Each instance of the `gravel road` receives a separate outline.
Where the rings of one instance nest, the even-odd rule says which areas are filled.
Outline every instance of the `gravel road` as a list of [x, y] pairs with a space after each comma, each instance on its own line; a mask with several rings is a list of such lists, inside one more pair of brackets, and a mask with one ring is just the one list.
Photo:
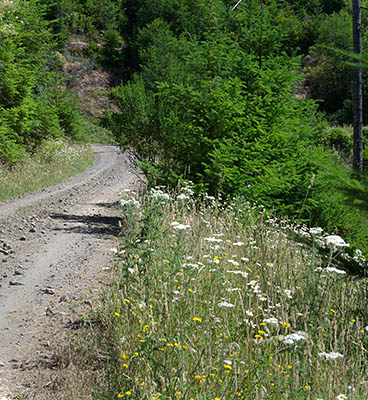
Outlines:
[[[115, 246], [115, 236], [119, 231], [119, 192], [124, 189], [137, 189], [142, 181], [127, 154], [121, 152], [115, 146], [94, 145], [96, 155], [94, 166], [67, 181], [36, 193], [17, 199], [0, 203], [0, 399], [22, 394], [37, 399], [49, 399], [44, 389], [49, 383], [44, 381], [44, 375], [52, 382], [53, 377], [51, 371], [53, 351], [50, 344], [63, 335], [63, 330], [77, 318], [75, 310], [80, 309], [88, 296], [96, 296], [101, 286], [101, 281], [112, 259], [111, 248]], [[45, 370], [50, 370], [48, 374], [44, 374]]]

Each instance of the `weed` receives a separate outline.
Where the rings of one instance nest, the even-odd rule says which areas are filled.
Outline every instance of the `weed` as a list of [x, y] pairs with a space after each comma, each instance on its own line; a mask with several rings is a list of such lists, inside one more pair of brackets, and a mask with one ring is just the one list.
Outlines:
[[[217, 199], [206, 195], [200, 203], [194, 199], [190, 188], [185, 187], [178, 196], [158, 188], [139, 201], [123, 199], [122, 206], [126, 222], [120, 248], [116, 250], [116, 259], [111, 287], [103, 295], [97, 313], [100, 323], [95, 329], [100, 354], [106, 355], [106, 360], [101, 367], [105, 375], [105, 389], [98, 398], [167, 399], [305, 399], [366, 398], [368, 391], [366, 356], [368, 341], [368, 319], [363, 280], [354, 279], [333, 265], [336, 248], [332, 248], [326, 260], [314, 248], [292, 241], [287, 233], [292, 228], [311, 236], [305, 228], [293, 228], [286, 222], [267, 217], [263, 210], [238, 199], [225, 206]], [[327, 261], [328, 268], [320, 267]]]
[[44, 188], [60, 182], [84, 170], [93, 163], [93, 154], [89, 146], [83, 145], [73, 145], [60, 139], [47, 141], [39, 148], [35, 154], [25, 156], [22, 161], [10, 169], [0, 165], [0, 201], [7, 199], [12, 198]]

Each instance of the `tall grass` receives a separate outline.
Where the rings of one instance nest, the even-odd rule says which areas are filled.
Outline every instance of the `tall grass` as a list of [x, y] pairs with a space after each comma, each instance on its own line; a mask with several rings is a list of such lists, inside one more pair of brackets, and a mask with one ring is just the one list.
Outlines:
[[126, 229], [117, 252], [111, 287], [104, 294], [97, 313], [100, 323], [96, 329], [97, 356], [94, 368], [100, 369], [101, 358], [107, 361], [103, 364], [105, 384], [104, 390], [93, 398], [110, 399], [124, 398], [137, 399], [335, 399], [339, 398], [366, 399], [368, 395], [367, 364], [368, 332], [368, 318], [364, 281], [355, 279], [333, 266], [335, 250], [325, 259], [313, 248], [304, 246], [290, 239], [288, 233], [292, 228], [285, 222], [267, 218], [262, 210], [240, 201], [224, 207], [215, 198], [207, 197], [200, 203], [192, 199], [191, 190], [185, 187], [179, 195], [165, 193], [157, 188], [139, 202], [134, 198], [122, 200]]
[[0, 165], [0, 201], [18, 196], [35, 191], [42, 188], [47, 187], [60, 182], [84, 170], [93, 164], [94, 154], [88, 145], [72, 144], [62, 139], [45, 141], [33, 155], [28, 155], [20, 162], [15, 166], [10, 169], [9, 167]]

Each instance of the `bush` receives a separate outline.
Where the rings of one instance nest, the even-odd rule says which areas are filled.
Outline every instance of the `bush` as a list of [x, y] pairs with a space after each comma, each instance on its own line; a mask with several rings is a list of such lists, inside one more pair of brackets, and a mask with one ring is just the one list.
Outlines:
[[319, 172], [316, 176], [315, 182], [311, 192], [311, 196], [315, 202], [315, 207], [311, 215], [311, 224], [323, 226], [327, 232], [332, 232], [337, 233], [342, 236], [355, 248], [361, 249], [368, 256], [368, 227], [366, 223], [366, 219], [367, 211], [365, 206], [367, 193], [365, 187], [358, 182], [351, 178], [351, 172], [340, 158], [335, 154], [331, 154], [315, 151], [314, 159], [320, 165]]
[[54, 54], [55, 41], [49, 30], [48, 23], [45, 18], [46, 9], [39, 0], [32, 0], [20, 3], [8, 2], [0, 6], [0, 127], [1, 131], [0, 138], [1, 147], [0, 156], [1, 161], [13, 163], [23, 156], [24, 150], [33, 151], [44, 140], [48, 138], [57, 138], [64, 135], [78, 140], [83, 134], [80, 126], [79, 113], [74, 102], [68, 97], [68, 93], [61, 90], [61, 84], [58, 72], [59, 65]]
[[[143, 55], [145, 62], [141, 76], [113, 91], [122, 114], [113, 116], [113, 128], [121, 145], [133, 147], [139, 159], [153, 163], [151, 170], [159, 173], [154, 182], [175, 183], [182, 177], [190, 177], [201, 190], [227, 195], [246, 194], [251, 200], [260, 201], [269, 206], [276, 206], [284, 211], [299, 213], [314, 168], [304, 148], [320, 136], [320, 123], [313, 117], [315, 110], [312, 104], [297, 103], [290, 98], [291, 84], [298, 78], [290, 70], [296, 67], [298, 60], [291, 59], [285, 55], [277, 58], [265, 58], [260, 70], [258, 57], [250, 55], [239, 46], [232, 35], [209, 34], [203, 42], [166, 35], [167, 40], [164, 46], [154, 40], [168, 31], [167, 24], [157, 21], [141, 33], [140, 38], [150, 44]], [[149, 36], [150, 29], [156, 34]], [[152, 81], [162, 80], [154, 85]]]

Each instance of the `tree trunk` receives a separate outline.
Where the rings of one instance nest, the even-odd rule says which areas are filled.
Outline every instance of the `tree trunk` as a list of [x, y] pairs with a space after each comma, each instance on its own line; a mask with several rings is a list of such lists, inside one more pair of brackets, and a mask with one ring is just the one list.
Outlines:
[[[353, 108], [353, 120], [354, 132], [353, 137], [354, 141], [353, 152], [353, 166], [356, 171], [363, 172], [363, 136], [362, 129], [363, 131], [362, 106], [362, 72], [361, 68], [356, 68], [354, 71], [354, 85]], [[362, 52], [361, 29], [361, 11], [360, 0], [352, 0], [353, 22], [353, 49], [354, 53], [361, 56]], [[360, 64], [360, 60], [356, 62]]]

